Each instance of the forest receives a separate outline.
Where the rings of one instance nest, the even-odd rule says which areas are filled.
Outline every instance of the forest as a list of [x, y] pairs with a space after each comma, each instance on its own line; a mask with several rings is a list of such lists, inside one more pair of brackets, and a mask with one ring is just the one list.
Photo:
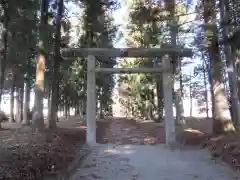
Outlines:
[[[24, 131], [29, 128], [34, 132], [48, 133], [62, 127], [59, 114], [63, 114], [66, 120], [70, 118], [70, 111], [74, 110], [75, 116], [81, 116], [86, 109], [87, 85], [87, 59], [80, 57], [70, 57], [66, 59], [62, 57], [61, 50], [67, 48], [114, 48], [117, 42], [124, 41], [124, 46], [134, 48], [191, 48], [193, 52], [192, 58], [181, 58], [171, 55], [171, 61], [173, 68], [173, 105], [176, 110], [176, 121], [178, 125], [184, 123], [184, 114], [183, 99], [190, 98], [190, 115], [194, 117], [192, 99], [196, 99], [200, 109], [207, 118], [212, 118], [213, 122], [212, 133], [221, 134], [238, 131], [240, 120], [240, 66], [239, 62], [240, 56], [239, 52], [240, 28], [240, 2], [235, 0], [124, 0], [120, 1], [110, 0], [1, 0], [0, 29], [0, 104], [4, 103], [6, 95], [9, 96], [9, 114], [2, 112], [1, 122], [3, 127], [0, 131], [4, 132], [6, 122], [18, 127], [19, 131]], [[114, 101], [112, 96], [117, 85], [121, 91], [118, 100], [132, 118], [152, 119], [156, 122], [163, 122], [164, 111], [162, 74], [122, 74], [117, 77], [113, 74], [103, 74], [97, 75], [96, 81], [98, 113], [101, 120], [112, 114]], [[97, 57], [97, 67], [112, 68], [117, 66], [126, 68], [139, 67], [154, 67], [158, 66], [156, 58], [109, 58]], [[123, 24], [117, 24], [113, 13], [120, 9], [124, 9]], [[74, 134], [66, 135], [64, 143], [70, 143], [76, 139], [83, 141], [82, 137], [73, 138]], [[74, 23], [70, 16], [70, 5], [78, 12], [74, 14]], [[43, 113], [46, 99], [48, 112], [45, 118]], [[31, 94], [34, 94], [34, 106], [30, 107]], [[0, 174], [5, 171], [0, 168]]]

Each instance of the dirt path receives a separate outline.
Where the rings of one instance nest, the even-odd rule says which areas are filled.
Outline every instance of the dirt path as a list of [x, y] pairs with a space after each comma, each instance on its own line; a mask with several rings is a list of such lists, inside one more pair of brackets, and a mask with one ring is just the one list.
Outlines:
[[[119, 179], [130, 180], [135, 179], [144, 180], [148, 179], [155, 180], [177, 180], [181, 179], [190, 180], [233, 180], [240, 179], [240, 176], [225, 165], [223, 163], [212, 160], [210, 153], [206, 150], [175, 150], [173, 151], [166, 148], [164, 144], [148, 145], [141, 145], [145, 136], [149, 136], [150, 133], [140, 131], [141, 129], [132, 123], [125, 120], [118, 119], [112, 121], [105, 135], [105, 139], [107, 139], [108, 144], [100, 144], [92, 150], [92, 152], [83, 162], [70, 178], [69, 180], [78, 180], [76, 179], [87, 180], [97, 179], [104, 180], [121, 180]], [[159, 141], [160, 137], [154, 137]]]

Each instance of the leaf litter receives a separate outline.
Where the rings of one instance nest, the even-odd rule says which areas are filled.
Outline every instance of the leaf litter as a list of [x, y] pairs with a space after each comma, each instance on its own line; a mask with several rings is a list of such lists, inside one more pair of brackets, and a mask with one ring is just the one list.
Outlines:
[[31, 132], [30, 128], [16, 129], [12, 129], [4, 129], [0, 130], [0, 180], [39, 180], [44, 179], [48, 177], [55, 177], [57, 173], [65, 169], [66, 169], [67, 165], [71, 163], [77, 153], [77, 150], [84, 144], [85, 138], [82, 134], [80, 129], [68, 128], [58, 128], [55, 132], [47, 131], [42, 134], [37, 134]]

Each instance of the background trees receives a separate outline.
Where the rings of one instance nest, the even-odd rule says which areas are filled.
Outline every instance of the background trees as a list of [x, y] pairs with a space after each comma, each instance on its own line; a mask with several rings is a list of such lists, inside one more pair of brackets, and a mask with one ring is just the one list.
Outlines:
[[[86, 59], [71, 59], [71, 61], [63, 61], [60, 55], [60, 49], [66, 47], [103, 47], [111, 47], [115, 36], [116, 27], [114, 26], [111, 12], [114, 7], [115, 2], [87, 1], [72, 2], [82, 10], [84, 14], [78, 15], [84, 22], [77, 25], [81, 27], [77, 35], [78, 40], [76, 44], [71, 44], [71, 39], [70, 32], [72, 28], [66, 7], [67, 3], [62, 0], [51, 1], [51, 0], [36, 1], [28, 0], [18, 3], [11, 0], [1, 1], [1, 19], [2, 25], [1, 32], [2, 36], [1, 43], [1, 88], [0, 95], [10, 94], [10, 120], [25, 124], [29, 124], [29, 111], [30, 93], [35, 91], [35, 96], [34, 111], [38, 111], [38, 118], [36, 128], [39, 129], [43, 124], [43, 109], [44, 99], [48, 99], [48, 105], [50, 108], [48, 120], [48, 125], [50, 129], [56, 127], [57, 115], [58, 110], [64, 109], [65, 115], [69, 114], [70, 108], [74, 107], [79, 110], [80, 108], [85, 106], [86, 92]], [[111, 103], [111, 92], [114, 85], [112, 76], [105, 75], [97, 80], [98, 84], [99, 93], [98, 97], [102, 108], [101, 112], [112, 111], [109, 107]], [[98, 58], [98, 66], [112, 66], [116, 63], [106, 64], [104, 59]], [[18, 116], [14, 118], [14, 103]]]
[[[188, 96], [190, 103], [190, 115], [193, 115], [192, 109], [193, 105], [192, 99], [197, 99], [198, 105], [201, 106], [201, 111], [205, 111], [208, 115], [214, 116], [214, 132], [234, 131], [233, 124], [238, 124], [239, 114], [239, 103], [237, 79], [237, 49], [236, 44], [232, 44], [233, 38], [237, 40], [238, 29], [236, 13], [239, 9], [238, 5], [231, 1], [200, 1], [196, 4], [190, 1], [166, 2], [165, 3], [146, 1], [132, 1], [125, 4], [129, 11], [129, 18], [125, 33], [123, 33], [128, 46], [161, 47], [171, 44], [171, 46], [190, 47], [194, 48], [195, 54], [191, 60], [181, 59], [176, 60], [172, 57], [175, 63], [174, 66], [175, 75], [174, 100], [176, 109], [176, 113], [180, 119], [183, 114], [182, 99]], [[154, 111], [161, 115], [163, 111], [163, 107], [161, 93], [161, 77], [157, 77], [152, 75], [123, 75], [120, 79], [121, 84], [129, 84], [124, 86], [127, 92], [128, 100], [127, 107], [135, 108], [132, 112], [141, 116], [149, 116], [145, 111], [150, 111], [152, 106], [154, 110], [149, 114], [154, 114]], [[152, 66], [156, 65], [156, 61], [149, 59], [139, 59], [125, 60], [121, 61], [121, 66]], [[209, 110], [212, 105], [211, 115]], [[209, 90], [211, 93], [211, 100], [209, 94]]]
[[[225, 1], [217, 0], [202, 0], [198, 2], [184, 1], [170, 1], [162, 2], [145, 0], [141, 1], [136, 0], [119, 2], [112, 0], [97, 1], [89, 0], [74, 1], [52, 0], [45, 0], [39, 1], [25, 0], [20, 3], [12, 0], [1, 0], [1, 49], [0, 98], [2, 102], [8, 93], [10, 104], [10, 121], [15, 121], [24, 124], [29, 124], [30, 100], [30, 94], [35, 90], [35, 111], [38, 111], [39, 127], [43, 122], [43, 101], [48, 100], [49, 111], [48, 118], [48, 128], [56, 128], [57, 114], [61, 109], [67, 118], [72, 108], [78, 115], [86, 108], [86, 58], [73, 58], [67, 62], [60, 57], [60, 49], [66, 47], [113, 47], [119, 37], [125, 42], [127, 47], [191, 47], [194, 51], [194, 57], [190, 59], [172, 57], [174, 69], [174, 101], [177, 117], [177, 122], [181, 122], [186, 111], [183, 107], [185, 98], [196, 99], [202, 111], [206, 112], [208, 116], [213, 116], [215, 132], [233, 131], [239, 122], [239, 74], [239, 15], [240, 8], [239, 3], [232, 0]], [[139, 74], [119, 76], [118, 85], [123, 93], [120, 98], [128, 111], [133, 116], [155, 119], [157, 121], [161, 121], [164, 111], [161, 75]], [[101, 117], [112, 112], [112, 93], [116, 84], [115, 75], [102, 74], [97, 77], [97, 92], [99, 112]], [[153, 67], [158, 66], [158, 58], [126, 58], [120, 60], [119, 65], [123, 67]], [[114, 21], [115, 9], [120, 8], [126, 8], [125, 23], [120, 26], [124, 30], [120, 33]], [[117, 64], [116, 59], [110, 59], [97, 57], [97, 66], [106, 67], [112, 67]], [[79, 9], [79, 13], [75, 15], [78, 21], [73, 23], [69, 18], [69, 3], [76, 9]], [[73, 29], [77, 30], [75, 36], [71, 33]], [[17, 112], [14, 116], [13, 106]], [[193, 111], [190, 115], [194, 115]]]

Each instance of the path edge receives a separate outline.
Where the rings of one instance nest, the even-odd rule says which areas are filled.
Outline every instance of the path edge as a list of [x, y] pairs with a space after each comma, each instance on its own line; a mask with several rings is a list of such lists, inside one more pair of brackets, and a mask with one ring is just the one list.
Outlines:
[[86, 158], [88, 157], [88, 156], [92, 151], [91, 147], [90, 149], [89, 147], [85, 142], [84, 144], [77, 154], [75, 156], [73, 160], [68, 166], [66, 171], [57, 173], [56, 178], [53, 179], [60, 180], [66, 180], [70, 178], [72, 171], [73, 173], [75, 169], [80, 165], [81, 161], [82, 161]]

